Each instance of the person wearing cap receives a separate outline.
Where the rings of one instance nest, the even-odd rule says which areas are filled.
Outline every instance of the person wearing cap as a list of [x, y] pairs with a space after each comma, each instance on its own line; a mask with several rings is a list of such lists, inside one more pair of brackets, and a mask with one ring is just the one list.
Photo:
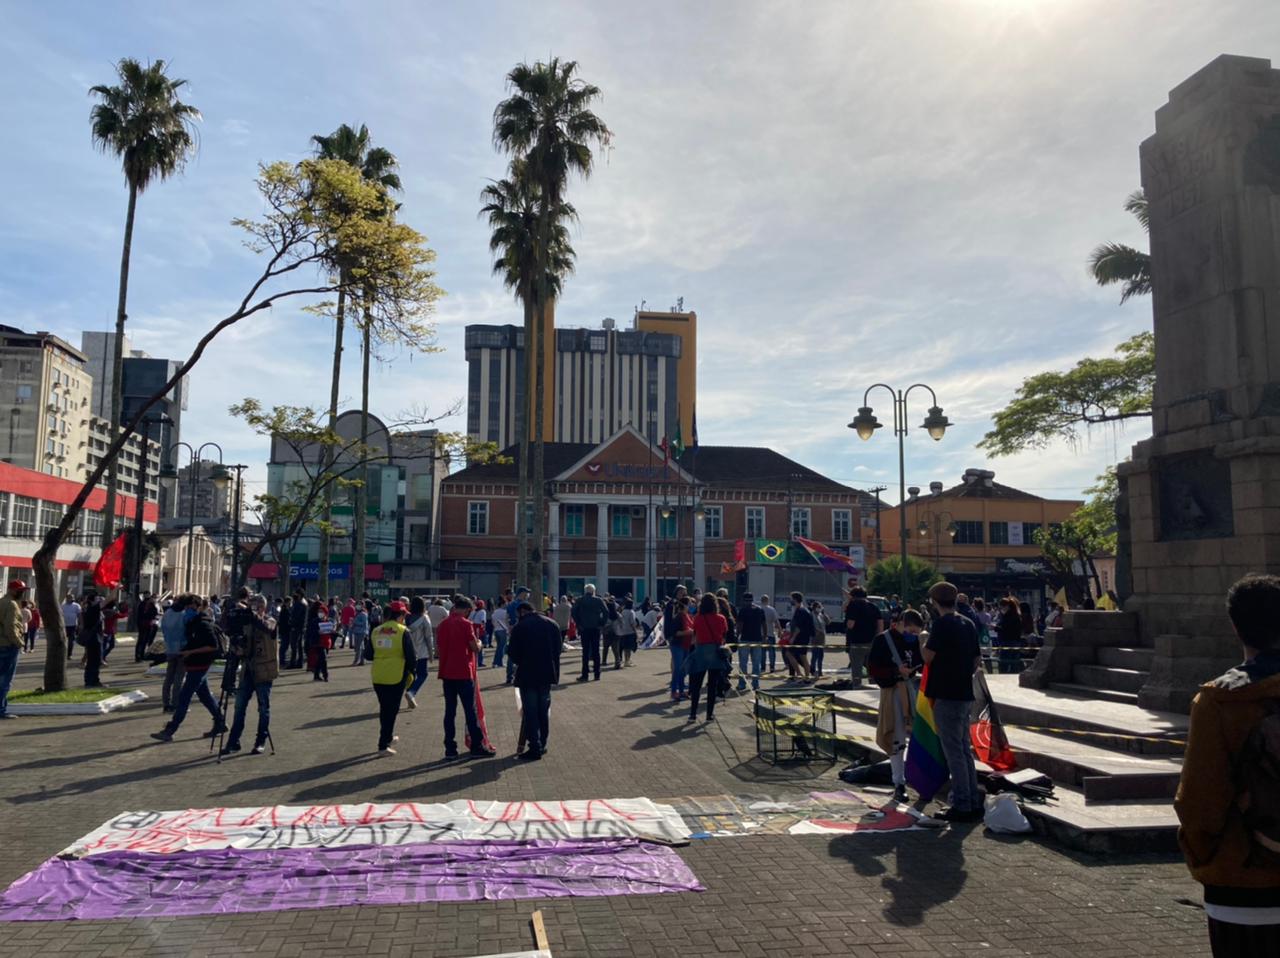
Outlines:
[[978, 787], [970, 736], [970, 714], [974, 698], [972, 677], [981, 664], [981, 651], [976, 630], [970, 620], [957, 612], [958, 589], [950, 582], [938, 582], [929, 590], [929, 597], [938, 612], [921, 656], [929, 669], [923, 694], [931, 700], [935, 724], [951, 778], [950, 808], [938, 817], [951, 822], [976, 822], [984, 816], [983, 803]]
[[394, 731], [402, 696], [416, 668], [416, 656], [410, 632], [403, 623], [409, 609], [397, 599], [388, 604], [384, 621], [375, 628], [366, 642], [366, 654], [371, 663], [372, 682], [378, 700], [380, 725], [378, 755], [395, 755], [396, 751], [393, 746], [398, 739]]
[[545, 753], [549, 732], [549, 714], [552, 686], [559, 681], [560, 660], [563, 643], [557, 623], [551, 618], [537, 612], [527, 600], [516, 603], [519, 619], [509, 638], [508, 654], [516, 666], [515, 683], [520, 695], [522, 714], [522, 738], [526, 743], [526, 750], [516, 757], [525, 761], [539, 761]]
[[0, 598], [0, 719], [14, 718], [7, 712], [7, 698], [16, 670], [18, 659], [24, 644], [25, 637], [23, 628], [22, 603], [28, 587], [22, 579], [14, 579], [9, 582], [5, 595]]
[[[445, 698], [444, 727], [445, 758], [450, 759], [458, 757], [456, 737], [456, 717], [458, 702], [462, 705], [472, 757], [491, 756], [496, 752], [486, 744], [486, 735], [479, 722], [477, 707], [476, 680], [476, 656], [481, 645], [469, 618], [472, 611], [472, 600], [460, 594], [454, 597], [450, 613], [437, 630], [437, 646], [439, 661], [437, 671]], [[522, 590], [526, 596], [529, 590]]]

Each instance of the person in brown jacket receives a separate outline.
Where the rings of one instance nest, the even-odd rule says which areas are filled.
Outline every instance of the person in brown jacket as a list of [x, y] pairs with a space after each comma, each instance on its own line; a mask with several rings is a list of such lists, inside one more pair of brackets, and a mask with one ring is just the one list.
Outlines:
[[1193, 877], [1203, 885], [1210, 943], [1214, 955], [1247, 958], [1280, 956], [1280, 576], [1247, 575], [1228, 590], [1226, 611], [1243, 646], [1244, 662], [1201, 688], [1192, 703], [1189, 738], [1174, 807], [1180, 820], [1179, 841]]

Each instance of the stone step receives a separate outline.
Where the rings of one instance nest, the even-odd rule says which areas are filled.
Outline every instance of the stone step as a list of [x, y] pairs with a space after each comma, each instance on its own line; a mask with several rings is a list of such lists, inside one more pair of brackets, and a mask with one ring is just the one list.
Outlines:
[[1096, 651], [1098, 664], [1112, 668], [1129, 669], [1144, 672], [1150, 672], [1154, 649], [1147, 648], [1100, 647]]
[[1087, 802], [1084, 792], [1068, 787], [1057, 787], [1053, 799], [1042, 802], [1026, 801], [1021, 808], [1036, 833], [1066, 847], [1096, 855], [1156, 852], [1176, 853], [1178, 820], [1169, 801], [1122, 801], [1099, 805]]
[[1050, 683], [1049, 689], [1086, 699], [1102, 700], [1118, 704], [1138, 706], [1138, 692], [1130, 692], [1076, 683]]
[[1072, 670], [1073, 683], [1101, 690], [1109, 690], [1137, 694], [1147, 680], [1148, 673], [1131, 669], [1110, 667], [1105, 665], [1075, 665]]

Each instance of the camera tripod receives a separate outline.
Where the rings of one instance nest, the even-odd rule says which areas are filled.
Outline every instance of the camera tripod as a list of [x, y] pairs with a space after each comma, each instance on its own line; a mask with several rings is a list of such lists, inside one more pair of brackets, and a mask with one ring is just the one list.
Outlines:
[[[223, 750], [226, 734], [229, 729], [230, 707], [234, 704], [237, 687], [237, 677], [240, 665], [239, 656], [227, 655], [219, 702], [219, 709], [222, 719], [218, 734], [210, 739], [210, 751], [216, 750], [216, 763], [220, 764], [223, 757]], [[271, 750], [273, 757], [276, 752], [273, 739], [269, 730], [265, 731], [265, 739]], [[246, 672], [250, 664], [246, 663]]]

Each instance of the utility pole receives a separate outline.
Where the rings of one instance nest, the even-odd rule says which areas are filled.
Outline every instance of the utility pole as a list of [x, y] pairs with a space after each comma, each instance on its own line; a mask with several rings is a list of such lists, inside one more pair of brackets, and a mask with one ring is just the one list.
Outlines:
[[887, 490], [886, 486], [880, 485], [869, 490], [875, 497], [875, 538], [876, 562], [883, 560], [883, 553], [880, 522], [881, 504], [880, 493]]

